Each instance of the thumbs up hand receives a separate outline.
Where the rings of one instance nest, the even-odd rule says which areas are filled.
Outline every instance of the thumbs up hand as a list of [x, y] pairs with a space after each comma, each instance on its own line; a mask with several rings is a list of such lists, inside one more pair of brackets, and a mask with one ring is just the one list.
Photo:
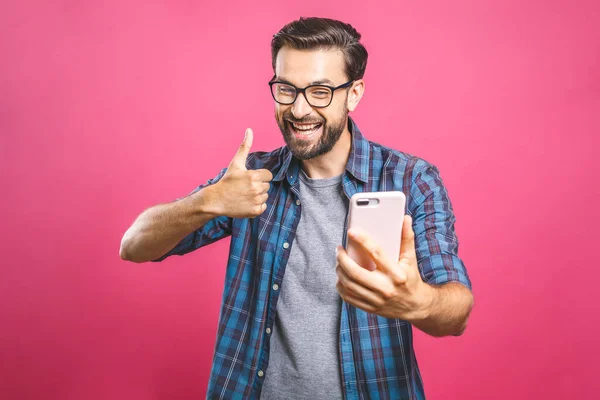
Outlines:
[[230, 163], [228, 168], [222, 179], [217, 182], [214, 186], [218, 193], [218, 202], [221, 209], [219, 214], [235, 218], [250, 218], [258, 216], [266, 210], [266, 204], [268, 197], [268, 191], [270, 187], [270, 182], [273, 178], [272, 174], [268, 169], [247, 170], [246, 163], [253, 141], [253, 131], [248, 127], [243, 141]]

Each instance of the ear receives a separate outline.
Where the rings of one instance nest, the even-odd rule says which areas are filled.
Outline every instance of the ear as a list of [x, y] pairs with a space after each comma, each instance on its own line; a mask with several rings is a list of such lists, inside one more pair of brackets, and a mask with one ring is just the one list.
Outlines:
[[361, 79], [355, 81], [352, 85], [349, 90], [349, 94], [347, 100], [347, 107], [350, 112], [354, 111], [358, 105], [364, 93], [365, 85], [364, 81]]

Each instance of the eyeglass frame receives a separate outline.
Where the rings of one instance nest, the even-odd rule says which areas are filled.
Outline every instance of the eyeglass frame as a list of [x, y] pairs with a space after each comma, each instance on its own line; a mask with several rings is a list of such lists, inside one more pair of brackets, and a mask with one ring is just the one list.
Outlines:
[[[270, 91], [274, 100], [279, 104], [284, 105], [290, 105], [294, 104], [297, 99], [299, 94], [301, 93], [304, 95], [305, 99], [310, 106], [316, 108], [325, 108], [329, 106], [332, 102], [335, 92], [339, 89], [346, 88], [350, 87], [355, 80], [351, 80], [343, 84], [336, 87], [331, 86], [322, 84], [309, 85], [303, 88], [299, 88], [288, 82], [280, 81], [275, 81], [271, 80], [269, 83]], [[328, 88], [331, 92], [331, 97], [328, 104], [324, 106], [315, 106], [311, 104], [306, 95], [306, 90], [312, 87], [321, 87]], [[274, 93], [272, 88], [274, 84], [282, 84], [290, 86], [295, 89], [295, 95], [294, 100], [290, 103], [283, 103], [277, 100]]]

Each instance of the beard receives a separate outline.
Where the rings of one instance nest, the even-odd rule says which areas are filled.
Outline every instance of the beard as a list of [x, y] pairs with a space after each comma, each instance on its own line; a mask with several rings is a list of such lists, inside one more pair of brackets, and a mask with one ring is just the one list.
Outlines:
[[[290, 108], [280, 116], [276, 113], [275, 117], [286, 144], [293, 156], [300, 160], [307, 160], [327, 153], [333, 148], [342, 134], [348, 122], [348, 109], [344, 102], [343, 110], [339, 119], [334, 121], [321, 118], [320, 120], [310, 117], [298, 120], [294, 117]], [[309, 124], [314, 123], [322, 124], [322, 132], [316, 143], [309, 142], [296, 138], [291, 131], [291, 123]]]

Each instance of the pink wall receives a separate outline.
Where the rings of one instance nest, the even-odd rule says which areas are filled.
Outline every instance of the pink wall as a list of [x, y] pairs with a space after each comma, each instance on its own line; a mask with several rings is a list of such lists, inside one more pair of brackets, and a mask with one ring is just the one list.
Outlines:
[[[159, 264], [137, 265], [119, 261], [119, 240], [135, 216], [147, 206], [181, 196], [228, 164], [248, 125], [255, 130], [255, 150], [273, 149], [283, 143], [273, 117], [273, 105], [265, 83], [271, 78], [269, 40], [279, 27], [301, 15], [327, 16], [349, 21], [361, 31], [370, 54], [365, 97], [354, 117], [368, 138], [423, 157], [439, 167], [454, 203], [462, 255], [474, 284], [476, 304], [467, 333], [459, 338], [434, 339], [418, 333], [417, 350], [429, 399], [588, 399], [600, 390], [598, 360], [598, 229], [600, 97], [600, 8], [597, 1], [397, 1], [368, 6], [365, 1], [221, 2], [111, 0], [107, 1], [3, 1], [0, 10], [0, 174], [3, 190], [1, 198], [0, 343], [0, 399], [197, 399], [205, 394], [216, 331], [228, 241]], [[237, 102], [228, 101], [231, 90], [245, 95]]]

